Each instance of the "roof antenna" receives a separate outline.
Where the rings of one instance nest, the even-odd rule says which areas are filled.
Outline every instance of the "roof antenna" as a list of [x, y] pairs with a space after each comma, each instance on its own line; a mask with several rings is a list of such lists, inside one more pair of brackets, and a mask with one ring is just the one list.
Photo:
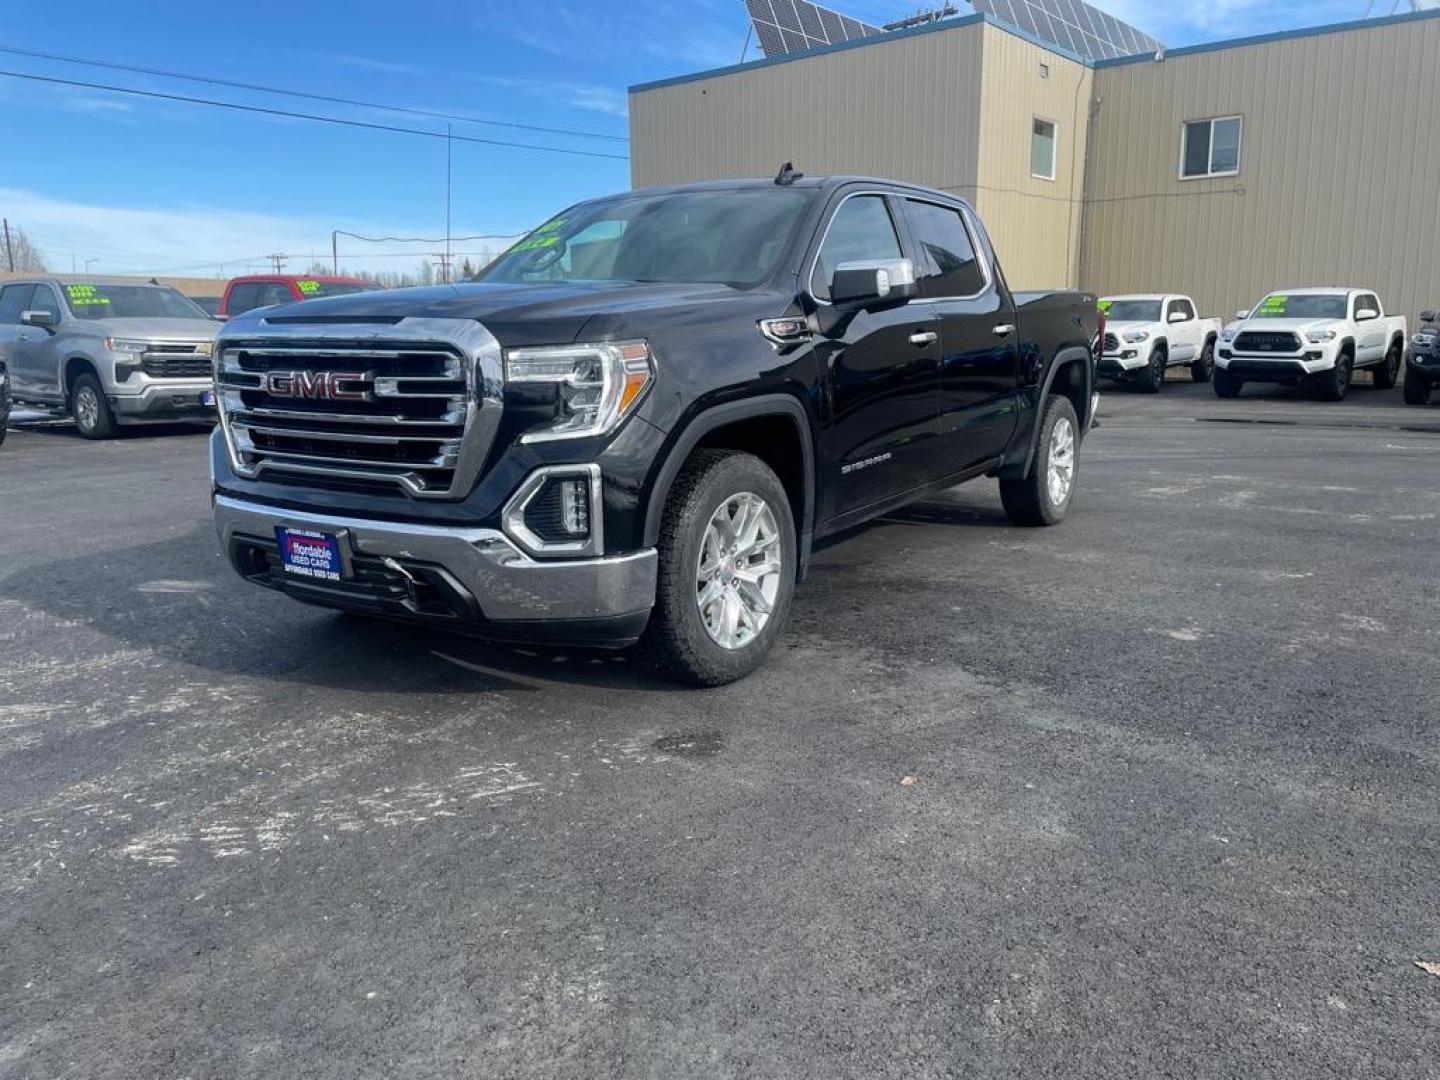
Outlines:
[[778, 186], [787, 186], [804, 177], [804, 173], [794, 170], [792, 162], [786, 161], [774, 178], [774, 183]]

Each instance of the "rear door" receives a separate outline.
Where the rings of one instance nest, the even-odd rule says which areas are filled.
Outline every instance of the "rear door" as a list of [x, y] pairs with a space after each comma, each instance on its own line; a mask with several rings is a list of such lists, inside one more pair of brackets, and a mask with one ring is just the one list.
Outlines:
[[1015, 428], [1019, 354], [1015, 310], [1001, 288], [980, 240], [978, 223], [963, 206], [920, 197], [903, 199], [910, 230], [921, 259], [922, 294], [936, 309], [941, 325], [942, 351], [939, 396], [939, 419], [943, 451], [934, 462], [936, 475], [947, 475], [987, 461], [1001, 453]]
[[[857, 510], [920, 485], [932, 475], [938, 442], [937, 403], [940, 328], [933, 305], [913, 300], [895, 307], [854, 313], [833, 335], [816, 339], [815, 351], [826, 372], [829, 395], [829, 424], [826, 436], [828, 465], [834, 472], [834, 514]], [[853, 261], [898, 259], [906, 256], [895, 199], [883, 190], [853, 190], [838, 197], [812, 256], [808, 288], [817, 305], [828, 306], [830, 277], [839, 264]]]

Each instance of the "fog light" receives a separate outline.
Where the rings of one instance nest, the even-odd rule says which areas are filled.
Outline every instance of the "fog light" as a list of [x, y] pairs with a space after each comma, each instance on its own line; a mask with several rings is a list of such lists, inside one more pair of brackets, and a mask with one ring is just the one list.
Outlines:
[[561, 523], [567, 533], [577, 536], [588, 535], [590, 526], [590, 517], [587, 480], [578, 478], [562, 480], [560, 484]]

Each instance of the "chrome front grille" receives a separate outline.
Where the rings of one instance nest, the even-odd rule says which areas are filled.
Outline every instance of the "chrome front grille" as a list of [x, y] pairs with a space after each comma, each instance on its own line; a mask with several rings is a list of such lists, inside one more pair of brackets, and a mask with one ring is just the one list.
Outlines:
[[313, 337], [295, 336], [300, 327], [286, 327], [276, 337], [221, 338], [215, 361], [217, 397], [232, 464], [241, 476], [316, 486], [332, 480], [337, 487], [392, 485], [414, 498], [456, 498], [468, 493], [476, 479], [499, 420], [499, 345], [477, 324], [467, 324], [485, 340], [461, 333], [453, 340], [408, 340], [408, 335], [378, 336], [372, 328], [357, 339], [343, 340], [340, 327], [310, 327]]
[[1268, 331], [1246, 331], [1236, 337], [1233, 347], [1235, 351], [1254, 353], [1297, 353], [1301, 347], [1298, 337], [1291, 332]]
[[156, 378], [202, 378], [210, 376], [212, 372], [210, 354], [198, 352], [202, 343], [196, 342], [179, 343], [149, 343], [141, 355], [141, 370], [145, 375]]

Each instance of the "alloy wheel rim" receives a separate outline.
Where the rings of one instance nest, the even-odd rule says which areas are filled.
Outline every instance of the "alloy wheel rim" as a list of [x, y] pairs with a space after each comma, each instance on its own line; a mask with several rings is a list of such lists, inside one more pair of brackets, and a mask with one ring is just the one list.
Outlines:
[[730, 495], [714, 510], [706, 526], [696, 564], [696, 604], [707, 633], [716, 644], [727, 650], [739, 650], [754, 641], [770, 621], [779, 592], [783, 565], [779, 532], [774, 513], [764, 499], [749, 491]]
[[93, 392], [87, 387], [80, 392], [77, 404], [77, 409], [81, 426], [88, 430], [94, 428], [98, 424], [99, 409], [98, 402]]
[[1047, 488], [1052, 506], [1062, 506], [1068, 498], [1073, 482], [1075, 467], [1075, 448], [1074, 429], [1068, 417], [1062, 417], [1056, 423], [1052, 431], [1047, 458]]

